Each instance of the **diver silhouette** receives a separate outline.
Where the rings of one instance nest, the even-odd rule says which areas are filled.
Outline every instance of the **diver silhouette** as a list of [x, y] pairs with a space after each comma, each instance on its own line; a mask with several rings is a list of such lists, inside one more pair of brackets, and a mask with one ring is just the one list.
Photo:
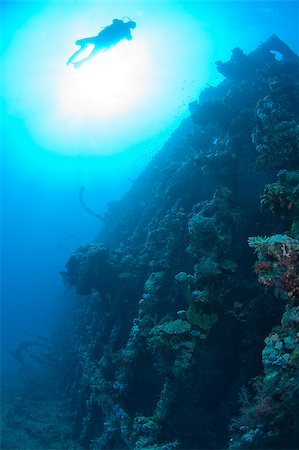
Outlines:
[[[96, 36], [89, 37], [77, 40], [75, 43], [81, 47], [67, 60], [67, 65], [72, 64], [76, 68], [80, 67], [82, 64], [91, 59], [98, 53], [102, 51], [106, 51], [112, 46], [116, 45], [120, 41], [124, 39], [131, 40], [132, 38], [131, 29], [134, 29], [136, 27], [136, 23], [130, 19], [126, 23], [123, 18], [123, 20], [117, 19], [113, 19], [112, 24], [106, 27]], [[90, 54], [86, 57], [76, 62], [73, 62], [79, 54], [87, 48], [89, 44], [95, 45]]]

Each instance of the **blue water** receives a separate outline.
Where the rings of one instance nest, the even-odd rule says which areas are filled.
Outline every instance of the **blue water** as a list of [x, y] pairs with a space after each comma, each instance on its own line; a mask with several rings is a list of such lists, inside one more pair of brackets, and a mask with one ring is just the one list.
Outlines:
[[[80, 186], [86, 187], [86, 202], [97, 214], [105, 211], [107, 202], [120, 199], [141, 171], [182, 119], [188, 116], [188, 103], [195, 99], [207, 83], [218, 84], [223, 78], [215, 72], [214, 61], [229, 59], [231, 49], [237, 46], [249, 53], [274, 32], [295, 51], [299, 51], [297, 28], [299, 22], [298, 2], [244, 2], [152, 1], [92, 2], [59, 2], [46, 0], [37, 2], [11, 1], [1, 3], [1, 22], [3, 30], [1, 63], [3, 67], [1, 105], [1, 240], [2, 370], [4, 377], [18, 368], [10, 354], [19, 343], [31, 336], [48, 336], [65, 312], [68, 294], [59, 274], [72, 251], [80, 245], [95, 239], [101, 225], [99, 221], [85, 212], [79, 201]], [[74, 41], [82, 36], [95, 34], [115, 17], [131, 16], [138, 24], [132, 40], [121, 47], [130, 61], [128, 82], [115, 95], [115, 84], [124, 80], [115, 78], [114, 85], [108, 83], [104, 90], [120, 99], [129, 87], [121, 105], [115, 105], [108, 95], [102, 108], [101, 101], [89, 108], [92, 98], [81, 95], [81, 103], [71, 103], [79, 94], [73, 90], [73, 97], [64, 95], [74, 76], [74, 70], [64, 64], [74, 49]], [[145, 62], [138, 80], [141, 84], [139, 94], [129, 83], [130, 79], [138, 74], [141, 55]], [[134, 73], [129, 72], [134, 64]], [[134, 62], [134, 48], [137, 53]]]

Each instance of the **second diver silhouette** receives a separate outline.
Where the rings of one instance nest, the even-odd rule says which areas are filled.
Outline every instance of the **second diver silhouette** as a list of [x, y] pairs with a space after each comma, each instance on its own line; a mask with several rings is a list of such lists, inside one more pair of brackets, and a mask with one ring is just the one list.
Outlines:
[[[136, 27], [136, 23], [132, 20], [126, 21], [118, 19], [113, 19], [112, 24], [104, 28], [97, 36], [89, 37], [77, 40], [75, 43], [81, 47], [67, 60], [67, 65], [72, 64], [75, 68], [79, 68], [83, 64], [94, 57], [98, 53], [102, 51], [107, 51], [111, 46], [115, 45], [120, 41], [124, 39], [131, 40], [132, 38], [131, 29], [134, 29]], [[75, 59], [87, 48], [89, 44], [93, 44], [94, 47], [88, 56], [78, 61], [74, 62]]]

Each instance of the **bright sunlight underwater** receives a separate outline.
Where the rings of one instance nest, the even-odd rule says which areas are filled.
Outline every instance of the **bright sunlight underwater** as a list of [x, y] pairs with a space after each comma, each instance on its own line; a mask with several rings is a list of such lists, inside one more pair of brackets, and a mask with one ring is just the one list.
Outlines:
[[[143, 2], [124, 5], [89, 2], [87, 7], [76, 2], [50, 2], [34, 14], [18, 28], [5, 55], [4, 80], [5, 99], [9, 106], [11, 114], [22, 116], [32, 136], [42, 149], [70, 155], [89, 154], [110, 154], [121, 151], [137, 143], [158, 136], [164, 138], [175, 127], [178, 119], [188, 112], [188, 103], [197, 93], [195, 86], [204, 83], [208, 76], [210, 42], [203, 25], [199, 24], [198, 19], [186, 14], [179, 5], [169, 11], [168, 19], [164, 24], [160, 14], [155, 17], [160, 7], [155, 1], [150, 7]], [[77, 48], [75, 41], [81, 38], [96, 35], [116, 17], [122, 18], [124, 14], [132, 15], [137, 24], [136, 29], [132, 30], [132, 41], [123, 40], [107, 51], [103, 51], [78, 69], [65, 65], [68, 58]], [[191, 47], [199, 59], [205, 61], [198, 70], [198, 62], [191, 63], [185, 50]], [[93, 46], [89, 45], [84, 52], [89, 53]], [[178, 21], [180, 25], [180, 34], [176, 33]]]
[[[82, 120], [82, 118], [104, 118], [117, 114], [121, 114], [125, 113], [136, 105], [142, 96], [146, 95], [146, 85], [143, 81], [146, 73], [146, 59], [143, 47], [133, 42], [131, 46], [120, 43], [118, 48], [113, 48], [108, 51], [101, 54], [99, 58], [95, 58], [78, 70], [68, 70], [61, 77], [60, 83], [61, 101], [61, 108], [64, 113], [72, 115]], [[91, 50], [88, 48], [85, 53], [89, 54]], [[81, 57], [85, 57], [84, 52]]]

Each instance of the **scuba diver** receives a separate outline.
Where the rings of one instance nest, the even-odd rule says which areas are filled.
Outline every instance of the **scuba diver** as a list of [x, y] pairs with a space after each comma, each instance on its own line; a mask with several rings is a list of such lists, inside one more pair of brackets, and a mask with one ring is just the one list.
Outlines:
[[[136, 27], [136, 23], [128, 18], [129, 20], [125, 22], [124, 20], [116, 19], [113, 20], [112, 24], [104, 28], [97, 36], [89, 37], [77, 40], [75, 43], [81, 47], [71, 56], [67, 62], [67, 66], [72, 63], [75, 68], [79, 67], [84, 63], [92, 58], [101, 51], [107, 51], [111, 46], [115, 45], [120, 41], [124, 39], [131, 40], [132, 38], [131, 29], [134, 29]], [[76, 62], [73, 62], [79, 54], [87, 48], [89, 44], [95, 45], [90, 54], [86, 57]]]

